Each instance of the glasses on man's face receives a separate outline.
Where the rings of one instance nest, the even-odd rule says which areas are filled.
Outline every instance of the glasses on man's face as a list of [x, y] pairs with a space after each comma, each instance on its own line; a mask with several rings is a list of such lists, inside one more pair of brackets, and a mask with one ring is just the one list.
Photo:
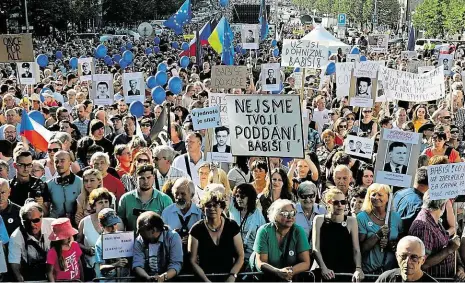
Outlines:
[[144, 105], [145, 108], [150, 108], [150, 105]]
[[161, 158], [157, 157], [154, 157], [154, 160], [157, 162], [161, 160], [166, 160], [166, 158], [164, 157], [159, 157]]
[[295, 210], [293, 211], [282, 211], [279, 213], [282, 217], [287, 218], [292, 218], [296, 216], [296, 212]]
[[28, 219], [27, 221], [31, 223], [37, 224], [38, 223], [43, 219], [41, 218], [36, 218], [32, 219]]
[[344, 205], [342, 206], [347, 205], [348, 201], [347, 203], [347, 200], [332, 200], [331, 203], [332, 204], [336, 206], [342, 205]]
[[451, 116], [444, 116], [443, 119], [449, 120], [450, 118], [451, 120]]
[[141, 127], [146, 127], [150, 128], [152, 126], [149, 124], [141, 124]]
[[450, 132], [453, 136], [455, 134], [459, 134], [459, 131], [452, 131]]
[[398, 257], [403, 261], [410, 259], [413, 263], [418, 263], [422, 257], [422, 256], [415, 255], [403, 254], [399, 255], [397, 254]]
[[140, 158], [136, 160], [138, 161], [136, 162], [141, 163], [149, 163], [150, 162], [149, 159]]
[[61, 149], [57, 148], [49, 148], [47, 149], [48, 153], [55, 153], [59, 151]]
[[307, 199], [312, 199], [316, 197], [316, 194], [314, 193], [310, 194], [303, 194], [299, 196], [300, 198], [304, 200]]
[[212, 202], [205, 204], [205, 208], [209, 209], [214, 208], [218, 208], [220, 207], [220, 203]]
[[23, 163], [17, 163], [18, 166], [24, 168], [24, 169], [27, 168], [32, 168], [33, 164], [32, 166], [32, 163], [27, 163], [29, 164]]

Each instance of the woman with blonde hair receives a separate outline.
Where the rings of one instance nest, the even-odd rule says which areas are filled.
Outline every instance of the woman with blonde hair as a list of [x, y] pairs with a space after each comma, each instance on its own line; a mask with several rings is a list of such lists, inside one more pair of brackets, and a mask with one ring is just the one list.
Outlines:
[[335, 144], [341, 146], [343, 145], [344, 141], [345, 138], [348, 132], [348, 126], [347, 119], [341, 117], [337, 119], [333, 126], [333, 130], [335, 134]]
[[128, 192], [134, 190], [138, 188], [138, 185], [136, 173], [136, 168], [140, 165], [149, 164], [153, 164], [152, 159], [152, 155], [147, 151], [141, 151], [137, 153], [134, 156], [131, 166], [130, 171], [128, 174], [124, 174], [121, 178], [121, 180], [125, 188], [126, 192]]
[[208, 179], [208, 183], [211, 184], [220, 184], [224, 186], [226, 195], [230, 196], [232, 192], [227, 175], [227, 174], [223, 169], [219, 168], [212, 164], [211, 164], [210, 168], [211, 168]]
[[400, 215], [396, 212], [389, 209], [389, 217], [387, 225], [386, 220], [388, 209], [388, 203], [392, 193], [390, 186], [382, 184], [374, 183], [368, 187], [365, 199], [361, 211], [357, 214], [357, 218], [359, 229], [359, 237], [362, 254], [362, 266], [363, 272], [373, 274], [380, 274], [384, 270], [389, 270], [398, 266], [395, 258], [395, 250], [399, 236], [402, 231], [402, 221]]
[[318, 159], [316, 156], [314, 162], [309, 155], [305, 155], [305, 159], [294, 159], [291, 165], [287, 175], [288, 175], [289, 180], [292, 180], [293, 184], [292, 186], [294, 190], [297, 190], [298, 185], [304, 181], [311, 181], [315, 183], [319, 180], [319, 169], [315, 163], [318, 163]]
[[358, 226], [356, 217], [345, 215], [345, 209], [348, 203], [344, 194], [341, 190], [334, 188], [327, 191], [325, 195], [325, 201], [328, 210], [327, 214], [317, 215], [314, 218], [312, 232], [312, 238], [313, 254], [321, 272], [321, 277], [326, 281], [334, 280], [337, 273], [353, 273], [352, 282], [360, 282], [364, 277], [361, 264], [361, 255], [359, 243]]
[[81, 192], [76, 200], [77, 204], [77, 208], [75, 216], [75, 224], [79, 224], [82, 219], [86, 216], [90, 215], [93, 212], [89, 204], [89, 196], [93, 190], [98, 188], [103, 185], [103, 179], [102, 175], [99, 170], [93, 169], [89, 169], [83, 172], [83, 185], [81, 189]]

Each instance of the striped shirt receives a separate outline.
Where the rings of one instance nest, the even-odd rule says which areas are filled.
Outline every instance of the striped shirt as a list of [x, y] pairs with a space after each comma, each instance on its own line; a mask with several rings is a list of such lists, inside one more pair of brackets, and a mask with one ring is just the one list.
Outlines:
[[81, 134], [81, 136], [87, 136], [88, 130], [89, 120], [87, 119], [83, 121], [81, 121], [78, 119], [77, 119], [73, 121], [73, 123], [78, 129]]

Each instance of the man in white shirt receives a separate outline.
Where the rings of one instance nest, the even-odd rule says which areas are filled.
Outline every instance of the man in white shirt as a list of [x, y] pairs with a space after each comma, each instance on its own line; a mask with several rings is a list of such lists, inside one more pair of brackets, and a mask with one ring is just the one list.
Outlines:
[[182, 155], [175, 158], [172, 166], [178, 168], [188, 174], [191, 178], [195, 185], [199, 185], [200, 183], [198, 172], [198, 168], [205, 162], [203, 159], [203, 154], [201, 150], [202, 141], [202, 137], [200, 133], [189, 133], [187, 136], [185, 141], [187, 153]]
[[323, 128], [324, 125], [330, 121], [329, 115], [329, 111], [325, 106], [326, 102], [325, 99], [326, 98], [321, 95], [320, 95], [315, 98], [316, 102], [317, 108], [314, 109], [313, 116], [313, 121], [315, 121], [317, 125], [318, 129], [317, 129], [319, 134], [321, 135]]
[[156, 188], [160, 190], [168, 179], [172, 179], [185, 178], [190, 179], [189, 175], [184, 171], [172, 166], [173, 160], [176, 155], [176, 151], [169, 146], [165, 145], [157, 146], [153, 149], [153, 160], [155, 167], [157, 170], [156, 174], [158, 183], [160, 188]]

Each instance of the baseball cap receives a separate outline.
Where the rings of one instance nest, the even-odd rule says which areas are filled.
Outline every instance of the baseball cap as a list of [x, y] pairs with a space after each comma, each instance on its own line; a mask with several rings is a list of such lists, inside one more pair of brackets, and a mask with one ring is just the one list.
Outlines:
[[100, 224], [104, 227], [109, 227], [119, 223], [121, 223], [121, 221], [120, 217], [117, 216], [116, 211], [110, 208], [104, 208], [98, 213], [98, 217]]

